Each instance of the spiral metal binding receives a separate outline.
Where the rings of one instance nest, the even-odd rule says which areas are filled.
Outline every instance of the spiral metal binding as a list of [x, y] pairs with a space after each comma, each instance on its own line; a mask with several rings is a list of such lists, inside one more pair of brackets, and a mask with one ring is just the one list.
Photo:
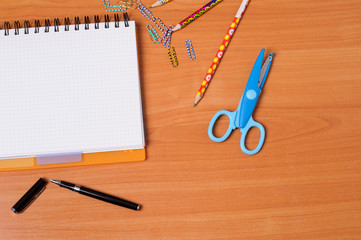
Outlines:
[[15, 29], [14, 33], [15, 35], [19, 35], [20, 30], [19, 30], [21, 26], [20, 27], [20, 22], [19, 21], [15, 21], [14, 24], [14, 31]]
[[40, 22], [39, 20], [35, 20], [35, 33], [39, 33], [39, 28], [41, 27]]
[[118, 14], [114, 14], [114, 20], [116, 29], [117, 28], [119, 28], [119, 25], [120, 19]]
[[4, 25], [4, 35], [7, 36], [9, 35], [9, 30], [11, 27], [9, 22], [5, 22]]
[[59, 32], [59, 28], [60, 22], [59, 18], [55, 18], [54, 21], [54, 30], [55, 32]]
[[[20, 35], [21, 24], [19, 21], [14, 21], [14, 35]], [[70, 18], [66, 17], [64, 20], [64, 31], [70, 31], [71, 23]], [[53, 26], [55, 32], [59, 32], [60, 30], [61, 21], [55, 17]], [[11, 25], [10, 22], [4, 22], [4, 35], [7, 36], [10, 34]], [[34, 33], [40, 33], [41, 24], [40, 20], [34, 20]], [[23, 28], [24, 28], [24, 34], [29, 34], [31, 26], [30, 21], [25, 20]], [[45, 19], [45, 25], [44, 29], [45, 33], [50, 32], [50, 28], [52, 27], [50, 19]], [[99, 29], [100, 25], [100, 19], [98, 15], [94, 15], [94, 23], [95, 29]], [[75, 30], [79, 30], [81, 22], [79, 17], [74, 17], [74, 24]], [[111, 19], [107, 13], [104, 17], [105, 28], [109, 28]], [[114, 14], [114, 19], [115, 27], [118, 28], [120, 27], [120, 18], [118, 14]], [[84, 20], [85, 30], [88, 30], [90, 27], [90, 21], [89, 16], [85, 16]], [[127, 13], [123, 13], [125, 27], [129, 27], [129, 17]]]
[[125, 27], [129, 27], [129, 17], [126, 11], [125, 13], [123, 13]]
[[29, 28], [31, 27], [30, 22], [26, 20], [25, 22], [24, 20], [24, 34], [29, 34]]
[[85, 30], [89, 30], [89, 26], [90, 22], [89, 16], [85, 16], [84, 20], [85, 22]]
[[65, 23], [64, 28], [64, 30], [67, 31], [69, 31], [69, 29], [71, 22], [70, 24], [70, 20], [67, 16], [64, 20], [64, 25]]
[[48, 33], [49, 32], [50, 24], [50, 20], [49, 19], [45, 19], [45, 32]]
[[20, 22], [19, 21], [15, 21], [14, 24], [14, 31], [15, 35], [19, 35], [19, 30], [21, 26], [20, 27]]
[[74, 19], [75, 25], [75, 29], [76, 31], [79, 30], [80, 21], [79, 17], [75, 17]]
[[109, 15], [105, 14], [104, 16], [105, 22], [104, 22], [105, 24], [105, 28], [109, 28], [109, 24], [110, 20]]
[[99, 22], [100, 24], [99, 16], [97, 15], [94, 16], [95, 29], [99, 29]]

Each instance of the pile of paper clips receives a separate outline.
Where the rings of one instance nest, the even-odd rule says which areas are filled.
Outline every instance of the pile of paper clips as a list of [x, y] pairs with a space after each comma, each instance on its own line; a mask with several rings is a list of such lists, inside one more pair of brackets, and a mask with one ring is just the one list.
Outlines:
[[151, 36], [152, 36], [154, 42], [161, 42], [164, 47], [168, 48], [170, 47], [171, 39], [171, 35], [173, 26], [166, 26], [158, 17], [154, 17], [154, 16], [149, 9], [147, 9], [144, 5], [139, 2], [138, 1], [137, 7], [141, 14], [144, 16], [149, 20], [163, 33], [163, 37], [159, 39], [159, 35], [156, 32], [156, 31], [151, 25], [147, 26], [148, 31], [152, 32]]
[[[142, 15], [152, 22], [159, 30], [163, 35], [160, 37], [158, 33], [150, 23], [146, 27], [148, 31], [152, 41], [155, 43], [160, 43], [168, 49], [168, 55], [170, 59], [171, 63], [173, 67], [178, 67], [178, 61], [174, 47], [171, 47], [171, 38], [173, 26], [172, 25], [166, 26], [160, 18], [154, 16], [151, 11], [142, 4], [140, 0], [120, 0], [114, 5], [110, 5], [110, 0], [102, 0], [105, 7], [105, 11], [109, 11], [113, 12], [118, 11], [125, 11], [128, 9], [138, 9]], [[191, 60], [195, 60], [195, 55], [191, 40], [186, 40], [186, 46], [188, 54]]]

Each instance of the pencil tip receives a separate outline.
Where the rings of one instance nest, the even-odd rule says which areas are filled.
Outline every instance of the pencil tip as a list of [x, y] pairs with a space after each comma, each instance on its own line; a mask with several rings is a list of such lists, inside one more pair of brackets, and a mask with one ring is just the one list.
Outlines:
[[194, 107], [198, 104], [201, 99], [201, 97], [197, 95], [194, 102]]
[[174, 32], [180, 29], [181, 28], [179, 24], [178, 24], [172, 28], [172, 32]]

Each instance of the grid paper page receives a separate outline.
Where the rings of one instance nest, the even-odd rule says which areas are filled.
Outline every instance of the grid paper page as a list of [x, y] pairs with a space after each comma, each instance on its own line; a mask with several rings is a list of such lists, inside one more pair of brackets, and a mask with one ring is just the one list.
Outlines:
[[135, 26], [134, 21], [129, 21], [129, 27], [125, 27], [122, 21], [116, 29], [113, 22], [107, 29], [104, 23], [99, 23], [99, 29], [95, 29], [94, 24], [90, 24], [90, 30], [85, 30], [85, 25], [80, 25], [80, 30], [76, 31], [74, 25], [70, 25], [69, 31], [64, 31], [64, 26], [60, 26], [59, 32], [55, 32], [52, 26], [47, 34], [44, 27], [40, 27], [40, 33], [34, 33], [35, 29], [30, 27], [29, 34], [24, 34], [24, 29], [20, 29], [20, 34], [16, 36], [14, 30], [10, 30], [9, 36], [4, 36], [4, 30], [0, 30], [0, 132], [0, 157], [5, 158], [74, 152], [91, 152], [133, 149], [139, 149], [144, 147], [144, 131], [138, 65]]

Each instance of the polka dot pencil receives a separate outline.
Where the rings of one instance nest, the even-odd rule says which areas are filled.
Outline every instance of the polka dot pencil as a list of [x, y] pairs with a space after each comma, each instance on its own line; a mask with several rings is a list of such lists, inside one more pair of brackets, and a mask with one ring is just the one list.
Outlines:
[[213, 76], [214, 75], [219, 63], [221, 60], [224, 53], [227, 48], [232, 37], [240, 21], [247, 6], [248, 6], [249, 0], [243, 0], [240, 7], [227, 32], [220, 47], [219, 48], [215, 57], [213, 60], [211, 65], [207, 72], [206, 76], [202, 82], [201, 86], [196, 95], [194, 106], [196, 106], [203, 96]]

